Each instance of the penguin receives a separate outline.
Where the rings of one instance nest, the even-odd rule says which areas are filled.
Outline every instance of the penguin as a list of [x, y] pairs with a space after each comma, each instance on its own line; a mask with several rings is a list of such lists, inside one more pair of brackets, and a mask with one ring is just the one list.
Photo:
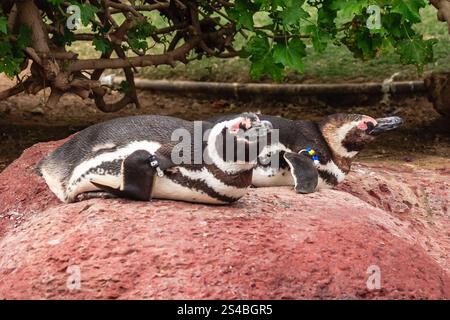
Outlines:
[[[39, 162], [36, 168], [54, 194], [62, 201], [68, 203], [94, 198], [125, 198], [147, 202], [153, 198], [168, 199], [213, 204], [227, 204], [236, 201], [246, 194], [247, 187], [251, 185], [252, 170], [257, 164], [257, 152], [249, 152], [257, 144], [259, 138], [268, 134], [272, 127], [270, 121], [261, 121], [257, 115], [250, 113], [245, 113], [214, 124], [206, 121], [193, 122], [167, 116], [149, 115], [124, 117], [93, 125], [79, 132]], [[226, 143], [231, 141], [232, 149]]]
[[[285, 186], [294, 186], [296, 192], [305, 194], [314, 192], [322, 188], [332, 188], [342, 182], [350, 171], [351, 165], [354, 158], [362, 149], [382, 133], [398, 128], [404, 121], [399, 117], [390, 117], [375, 119], [367, 115], [353, 114], [335, 114], [324, 117], [320, 121], [292, 120], [276, 116], [258, 115], [261, 120], [271, 121], [273, 129], [268, 136], [269, 142], [259, 150], [258, 163], [254, 170], [252, 181], [252, 185], [256, 187]], [[222, 121], [230, 116], [219, 116], [207, 120], [213, 122]], [[275, 158], [279, 160], [277, 166], [271, 165], [269, 160]]]

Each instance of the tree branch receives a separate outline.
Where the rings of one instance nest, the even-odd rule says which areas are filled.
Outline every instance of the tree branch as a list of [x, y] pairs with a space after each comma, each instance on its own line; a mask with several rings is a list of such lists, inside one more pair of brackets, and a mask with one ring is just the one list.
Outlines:
[[49, 52], [50, 51], [48, 43], [49, 43], [48, 33], [47, 33], [45, 25], [40, 15], [39, 9], [35, 4], [33, 0], [26, 0], [24, 1], [19, 1], [16, 3], [20, 21], [23, 24], [29, 27], [32, 31], [32, 46], [35, 51], [39, 53]]
[[4, 100], [10, 97], [18, 94], [26, 90], [28, 85], [31, 84], [32, 80], [29, 78], [24, 81], [19, 83], [12, 87], [6, 90], [0, 92], [0, 100]]
[[[124, 9], [127, 11], [133, 10], [134, 12], [143, 11], [151, 11], [165, 9], [169, 8], [169, 3], [163, 2], [155, 4], [149, 5], [148, 5], [126, 6], [129, 7]], [[124, 10], [120, 8], [119, 9], [116, 3], [116, 6], [110, 6], [116, 8], [111, 10], [111, 14], [122, 13]], [[127, 5], [122, 5], [125, 6]]]
[[79, 60], [72, 63], [66, 69], [71, 72], [84, 70], [101, 69], [105, 69], [109, 68], [114, 69], [119, 69], [132, 66], [137, 67], [165, 65], [173, 65], [174, 61], [179, 61], [184, 62], [188, 53], [197, 46], [200, 40], [200, 37], [194, 37], [178, 48], [165, 54], [140, 56], [136, 57], [132, 57], [125, 59], [118, 58], [110, 59], [91, 59]]
[[450, 1], [448, 0], [430, 0], [430, 2], [438, 11], [438, 15], [437, 13], [438, 20], [443, 22], [447, 22], [448, 26], [449, 34], [450, 32]]

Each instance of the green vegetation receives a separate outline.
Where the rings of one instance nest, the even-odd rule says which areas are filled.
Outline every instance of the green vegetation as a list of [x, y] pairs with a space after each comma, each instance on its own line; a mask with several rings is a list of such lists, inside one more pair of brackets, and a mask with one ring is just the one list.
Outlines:
[[[394, 73], [400, 72], [396, 79], [401, 80], [417, 79], [421, 77], [415, 65], [402, 65], [399, 55], [393, 51], [382, 53], [374, 59], [362, 60], [356, 57], [344, 46], [340, 46], [330, 43], [322, 53], [317, 52], [310, 42], [306, 48], [307, 55], [303, 59], [304, 73], [289, 70], [283, 82], [325, 82], [348, 81], [380, 81], [391, 77]], [[203, 81], [256, 81], [251, 79], [250, 70], [251, 62], [239, 57], [228, 59], [202, 57], [200, 60], [194, 60], [186, 65], [178, 62], [175, 68], [169, 66], [147, 67], [141, 69], [138, 76], [150, 79], [177, 79]], [[425, 65], [424, 70], [426, 72], [450, 70], [450, 38], [446, 24], [437, 21], [435, 8], [428, 4], [426, 7], [420, 10], [421, 22], [415, 25], [414, 29], [423, 34], [425, 39], [434, 39], [439, 40], [433, 47], [435, 61]], [[72, 50], [79, 52], [81, 57], [86, 58], [98, 57], [98, 54], [90, 43], [77, 42]], [[156, 27], [162, 27], [165, 23], [159, 14], [149, 13], [148, 17]], [[257, 14], [254, 18], [256, 26], [261, 26], [267, 23], [269, 16]], [[245, 39], [238, 35], [235, 41], [238, 47], [245, 43]], [[164, 47], [156, 45], [155, 51], [162, 52]], [[266, 82], [272, 80], [266, 76], [260, 80]], [[120, 74], [120, 70], [112, 72]], [[310, 13], [314, 16], [314, 10]], [[84, 32], [86, 28], [79, 31]]]
[[[304, 74], [290, 70], [284, 82], [324, 82], [347, 81], [381, 81], [392, 76], [396, 71], [401, 73], [395, 78], [399, 80], [416, 79], [420, 77], [415, 66], [402, 64], [398, 55], [393, 52], [384, 53], [374, 59], [366, 61], [357, 58], [345, 47], [331, 44], [321, 53], [317, 53], [311, 45], [306, 48], [307, 54], [303, 61], [304, 67]], [[232, 59], [206, 58], [193, 61], [187, 65], [179, 64], [174, 68], [166, 66], [159, 66], [158, 68], [148, 67], [141, 69], [140, 76], [152, 79], [179, 79], [221, 81], [253, 81], [249, 76], [250, 61], [236, 57]], [[435, 62], [425, 65], [424, 72], [441, 71], [450, 71], [450, 39], [446, 23], [438, 22], [436, 18], [436, 9], [429, 5], [420, 10], [422, 21], [415, 26], [418, 32], [422, 33], [426, 39], [435, 39], [439, 40], [434, 47]], [[262, 81], [270, 81], [269, 77], [264, 77]]]
[[[12, 78], [30, 66], [31, 75], [19, 78], [16, 86], [0, 93], [1, 100], [24, 91], [35, 93], [48, 87], [52, 90], [46, 104], [54, 107], [65, 93], [72, 93], [84, 98], [93, 98], [98, 108], [105, 112], [117, 111], [131, 103], [139, 104], [134, 83], [135, 72], [150, 78], [186, 78], [195, 80], [305, 82], [381, 80], [401, 71], [400, 78], [411, 79], [423, 75], [424, 71], [448, 70], [448, 38], [444, 25], [437, 22], [434, 11], [426, 0], [213, 0], [192, 1], [188, 0], [166, 1], [153, 0], [139, 1], [109, 1], [103, 2], [83, 0], [18, 1], [6, 0], [0, 5], [0, 72]], [[124, 73], [127, 84], [121, 87], [122, 97], [110, 104], [103, 99], [107, 92], [99, 80], [102, 74], [111, 72]]]

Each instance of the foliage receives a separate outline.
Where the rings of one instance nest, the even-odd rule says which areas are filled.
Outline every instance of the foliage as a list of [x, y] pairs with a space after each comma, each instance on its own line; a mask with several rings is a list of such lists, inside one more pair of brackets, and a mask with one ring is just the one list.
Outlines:
[[[250, 74], [255, 79], [267, 75], [280, 82], [289, 68], [301, 74], [304, 70], [304, 59], [309, 53], [308, 47], [312, 47], [318, 53], [324, 52], [330, 44], [344, 46], [356, 57], [363, 60], [373, 59], [384, 52], [396, 52], [402, 63], [416, 65], [421, 73], [425, 65], [433, 61], [433, 47], [436, 40], [426, 39], [413, 26], [421, 21], [419, 10], [428, 4], [425, 0], [228, 0], [213, 1], [209, 0], [143, 1], [75, 0], [65, 1], [61, 0], [34, 1], [42, 21], [48, 28], [50, 49], [57, 47], [64, 51], [76, 41], [90, 41], [93, 48], [105, 57], [110, 57], [113, 51], [126, 62], [122, 63], [103, 61], [99, 63], [82, 64], [83, 60], [58, 61], [59, 65], [73, 73], [91, 69], [120, 68], [160, 64], [174, 65], [175, 61], [187, 62], [204, 57], [227, 57], [240, 56], [251, 61]], [[3, 1], [0, 14], [0, 71], [11, 77], [18, 74], [23, 68], [27, 59], [35, 59], [23, 50], [27, 47], [36, 47], [36, 43], [32, 43], [30, 29], [26, 27], [19, 28], [20, 20], [12, 26], [8, 21], [15, 1]], [[68, 5], [75, 5], [79, 7], [81, 25], [76, 29], [69, 29], [66, 24], [71, 14], [66, 12]], [[154, 21], [162, 21], [163, 25], [156, 25]], [[368, 23], [379, 22], [375, 27]], [[149, 57], [149, 59], [136, 59], [139, 57]]]
[[[419, 9], [425, 7], [426, 2], [422, 0], [332, 0], [328, 1], [312, 0], [305, 1], [299, 0], [290, 1], [256, 1], [260, 6], [247, 6], [245, 10], [264, 10], [269, 12], [272, 22], [260, 28], [250, 40], [245, 49], [245, 57], [249, 57], [252, 62], [252, 74], [257, 77], [264, 73], [269, 74], [275, 79], [279, 79], [285, 66], [303, 72], [302, 59], [306, 56], [305, 45], [311, 42], [315, 50], [320, 53], [324, 51], [329, 43], [346, 46], [356, 57], [366, 60], [379, 56], [382, 52], [393, 51], [399, 54], [402, 62], [406, 64], [415, 64], [421, 72], [425, 64], [433, 61], [433, 46], [436, 40], [430, 39], [426, 40], [412, 28], [414, 24], [420, 22]], [[372, 5], [377, 5], [380, 9], [380, 23], [379, 28], [369, 28], [367, 22], [370, 16], [367, 12], [367, 8]]]

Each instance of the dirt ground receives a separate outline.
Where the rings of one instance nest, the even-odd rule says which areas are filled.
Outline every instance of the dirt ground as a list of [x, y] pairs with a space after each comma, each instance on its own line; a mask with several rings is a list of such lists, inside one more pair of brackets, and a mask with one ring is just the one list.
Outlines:
[[[299, 98], [295, 101], [279, 101], [274, 98], [261, 97], [240, 101], [218, 98], [200, 97], [173, 96], [146, 92], [138, 92], [142, 107], [138, 109], [131, 105], [117, 113], [105, 114], [98, 110], [91, 100], [86, 100], [70, 95], [64, 96], [57, 108], [51, 110], [44, 106], [45, 97], [50, 93], [46, 91], [36, 96], [22, 94], [0, 102], [0, 171], [21, 154], [24, 149], [38, 142], [61, 139], [91, 124], [116, 117], [138, 114], [158, 114], [175, 116], [191, 120], [202, 119], [221, 113], [237, 113], [245, 111], [259, 111], [263, 113], [283, 116], [294, 119], [318, 119], [325, 115], [342, 112], [349, 113], [360, 113], [378, 117], [396, 115], [405, 119], [405, 124], [402, 128], [381, 137], [357, 157], [364, 162], [379, 161], [408, 163], [412, 166], [437, 167], [435, 168], [449, 167], [450, 149], [450, 129], [449, 120], [442, 117], [434, 110], [431, 103], [424, 96], [392, 98], [385, 104], [372, 97], [360, 97], [356, 100], [339, 97], [324, 102], [324, 100]], [[13, 83], [7, 79], [0, 77], [0, 90], [4, 90]], [[110, 99], [117, 98], [116, 94], [112, 93]]]

